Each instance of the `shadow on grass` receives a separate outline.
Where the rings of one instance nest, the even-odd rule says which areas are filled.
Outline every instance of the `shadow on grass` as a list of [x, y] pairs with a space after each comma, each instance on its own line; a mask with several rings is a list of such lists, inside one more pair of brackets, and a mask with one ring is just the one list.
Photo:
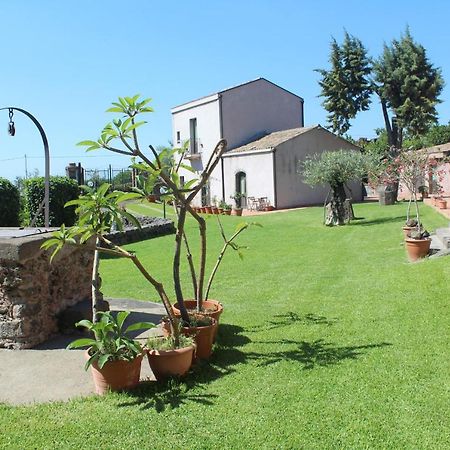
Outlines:
[[253, 352], [246, 355], [248, 359], [257, 361], [259, 366], [266, 366], [283, 361], [293, 361], [302, 364], [304, 370], [308, 370], [321, 367], [339, 364], [342, 360], [356, 360], [369, 350], [393, 345], [385, 342], [377, 344], [371, 344], [352, 346], [337, 346], [332, 343], [328, 343], [321, 339], [312, 342], [288, 340], [283, 340], [277, 341], [265, 341], [259, 343], [266, 344], [275, 344], [281, 346], [291, 346], [295, 348], [288, 350], [283, 350], [278, 352], [258, 353]]
[[284, 314], [273, 315], [274, 320], [269, 320], [266, 324], [253, 327], [248, 331], [253, 332], [268, 331], [270, 330], [284, 327], [296, 324], [313, 325], [325, 325], [330, 326], [337, 322], [338, 318], [332, 318], [330, 319], [324, 316], [317, 315], [313, 313], [309, 313], [302, 315], [291, 311]]
[[371, 220], [360, 219], [357, 223], [354, 223], [350, 222], [349, 225], [352, 226], [371, 226], [383, 224], [388, 223], [392, 223], [402, 221], [406, 220], [405, 219], [405, 215], [399, 215], [401, 216], [389, 217], [382, 217]]
[[197, 362], [185, 378], [173, 378], [157, 382], [150, 381], [142, 384], [136, 389], [127, 393], [128, 400], [118, 405], [121, 407], [138, 406], [142, 409], [154, 409], [158, 412], [162, 412], [168, 409], [173, 409], [190, 402], [206, 405], [213, 405], [218, 395], [211, 393], [201, 393], [210, 382], [232, 373], [236, 370], [235, 365], [246, 362], [246, 356], [239, 348], [251, 342], [249, 338], [243, 335], [244, 328], [235, 325], [221, 324], [215, 345], [214, 352], [210, 360]]

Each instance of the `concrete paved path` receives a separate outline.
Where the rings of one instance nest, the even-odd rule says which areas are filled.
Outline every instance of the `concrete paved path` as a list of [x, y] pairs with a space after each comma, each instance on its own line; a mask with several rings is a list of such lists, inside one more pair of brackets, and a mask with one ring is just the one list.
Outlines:
[[[67, 400], [73, 398], [94, 395], [94, 387], [90, 372], [84, 370], [84, 350], [65, 350], [66, 346], [73, 340], [81, 336], [65, 336], [57, 337], [32, 349], [26, 350], [12, 350], [0, 349], [0, 402], [14, 405]], [[132, 312], [127, 320], [131, 322], [142, 321], [149, 321], [157, 324], [165, 312], [161, 304], [123, 299], [108, 299], [111, 310], [126, 310]], [[141, 379], [152, 379], [153, 377], [145, 358], [142, 364]], [[135, 337], [144, 339], [150, 333], [148, 331]]]

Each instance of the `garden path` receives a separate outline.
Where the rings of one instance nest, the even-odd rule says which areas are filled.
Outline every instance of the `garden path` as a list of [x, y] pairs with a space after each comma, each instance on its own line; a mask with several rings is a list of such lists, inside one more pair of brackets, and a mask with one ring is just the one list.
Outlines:
[[[65, 401], [73, 398], [89, 396], [95, 392], [90, 372], [84, 370], [84, 350], [65, 350], [68, 343], [80, 336], [60, 335], [32, 349], [22, 350], [12, 350], [0, 349], [0, 402], [16, 405], [54, 401]], [[112, 311], [126, 310], [132, 312], [127, 320], [133, 321], [149, 321], [157, 324], [164, 313], [164, 309], [161, 304], [127, 299], [108, 299]], [[154, 379], [145, 359], [142, 365], [141, 379]], [[134, 337], [144, 338], [151, 330]]]

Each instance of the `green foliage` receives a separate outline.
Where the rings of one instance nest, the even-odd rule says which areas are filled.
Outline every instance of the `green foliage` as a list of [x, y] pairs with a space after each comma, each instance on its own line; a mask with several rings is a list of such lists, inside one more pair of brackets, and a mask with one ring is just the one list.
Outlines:
[[11, 182], [4, 178], [0, 178], [0, 226], [5, 227], [14, 227], [19, 226], [20, 222], [20, 204], [21, 204], [19, 191], [17, 187], [12, 184]]
[[94, 333], [95, 339], [89, 338], [84, 338], [78, 339], [69, 344], [67, 348], [70, 349], [86, 347], [90, 348], [89, 353], [90, 357], [85, 366], [86, 371], [93, 362], [97, 362], [100, 369], [109, 361], [122, 360], [131, 361], [141, 354], [143, 350], [139, 342], [126, 335], [132, 331], [154, 328], [155, 324], [148, 322], [138, 322], [129, 326], [124, 330], [122, 329], [125, 321], [130, 313], [126, 311], [121, 311], [115, 316], [109, 311], [107, 312], [99, 312], [100, 320], [95, 323], [88, 320], [83, 320], [77, 323], [76, 326], [83, 327]]
[[371, 72], [371, 64], [365, 48], [360, 40], [346, 32], [343, 44], [340, 46], [334, 38], [331, 43], [330, 62], [331, 66], [330, 70], [317, 69], [321, 76], [319, 83], [321, 90], [320, 96], [325, 97], [323, 105], [328, 112], [327, 118], [333, 132], [343, 135], [350, 127], [350, 120], [354, 118], [359, 111], [363, 111], [369, 108], [371, 92], [371, 84], [368, 77]]
[[307, 157], [304, 161], [299, 163], [299, 171], [306, 183], [312, 186], [316, 185], [327, 184], [333, 187], [346, 183], [352, 180], [360, 180], [367, 174], [372, 164], [372, 158], [357, 151], [342, 150], [336, 151], [327, 151]]
[[444, 83], [440, 69], [434, 67], [427, 58], [425, 48], [414, 41], [408, 29], [399, 40], [393, 39], [391, 46], [385, 45], [383, 53], [374, 65], [374, 73], [376, 85], [376, 91], [381, 99], [385, 101], [387, 106], [395, 115], [398, 126], [407, 130], [411, 135], [415, 136], [426, 132], [437, 119], [436, 105], [440, 103], [439, 96], [442, 91]]
[[[72, 226], [76, 220], [75, 208], [64, 208], [65, 204], [69, 201], [77, 198], [79, 194], [79, 187], [75, 180], [70, 179], [66, 177], [52, 176], [50, 179], [50, 209], [49, 214], [50, 222], [50, 226], [56, 227], [61, 225]], [[36, 177], [25, 180], [25, 200], [28, 220], [31, 221], [34, 217], [44, 199], [44, 177]], [[35, 226], [44, 226], [44, 211], [43, 208], [36, 219]]]

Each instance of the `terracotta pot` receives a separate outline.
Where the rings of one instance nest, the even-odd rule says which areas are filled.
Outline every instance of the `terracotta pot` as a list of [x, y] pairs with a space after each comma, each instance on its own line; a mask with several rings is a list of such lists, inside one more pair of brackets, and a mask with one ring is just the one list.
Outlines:
[[240, 208], [233, 208], [231, 214], [235, 216], [242, 216], [242, 209]]
[[224, 209], [222, 208], [217, 208], [218, 214], [223, 214], [224, 213]]
[[205, 206], [205, 213], [210, 214], [212, 214], [212, 207], [210, 206]]
[[[223, 306], [218, 300], [209, 299], [202, 302], [203, 307], [201, 313], [207, 316], [213, 317], [216, 321], [216, 327], [214, 331], [214, 335], [213, 339], [215, 340], [217, 335], [219, 324], [220, 317], [223, 312]], [[197, 310], [196, 309], [197, 304], [196, 300], [185, 300], [184, 302], [187, 309], [193, 311]], [[181, 314], [178, 308], [178, 303], [176, 303], [172, 306], [174, 313], [177, 317], [181, 317]]]
[[[103, 395], [110, 391], [117, 391], [134, 388], [139, 384], [141, 366], [143, 355], [140, 355], [131, 361], [122, 360], [112, 361], [108, 361], [101, 370], [95, 361], [91, 366], [91, 371], [95, 386], [96, 394]], [[84, 354], [87, 360], [90, 358], [88, 350]]]
[[409, 237], [409, 235], [410, 231], [415, 229], [418, 227], [403, 226], [402, 230], [403, 230], [404, 235], [405, 239]]
[[408, 255], [410, 261], [416, 261], [427, 256], [430, 248], [431, 243], [431, 239], [414, 239], [406, 238], [405, 243]]
[[225, 209], [224, 212], [225, 215], [231, 215], [231, 211], [232, 213], [231, 209]]
[[[197, 327], [182, 327], [182, 333], [186, 336], [190, 336], [194, 338], [196, 344], [195, 359], [207, 359], [211, 356], [215, 329], [217, 326], [217, 321], [214, 319], [212, 319], [212, 324], [207, 326]], [[163, 332], [165, 336], [170, 336], [170, 326], [169, 322], [165, 321], [163, 323]]]
[[192, 344], [191, 346], [183, 348], [171, 350], [149, 350], [147, 353], [148, 361], [151, 369], [157, 380], [160, 380], [172, 376], [184, 376], [189, 370], [192, 364], [194, 352], [194, 347]]
[[149, 194], [147, 197], [147, 199], [148, 201], [153, 203], [156, 202], [156, 195], [152, 194]]
[[437, 205], [439, 209], [446, 209], [447, 207], [447, 201], [442, 199], [438, 199], [440, 200], [437, 200]]
[[218, 214], [218, 208], [214, 206], [212, 206], [211, 209], [212, 214]]

